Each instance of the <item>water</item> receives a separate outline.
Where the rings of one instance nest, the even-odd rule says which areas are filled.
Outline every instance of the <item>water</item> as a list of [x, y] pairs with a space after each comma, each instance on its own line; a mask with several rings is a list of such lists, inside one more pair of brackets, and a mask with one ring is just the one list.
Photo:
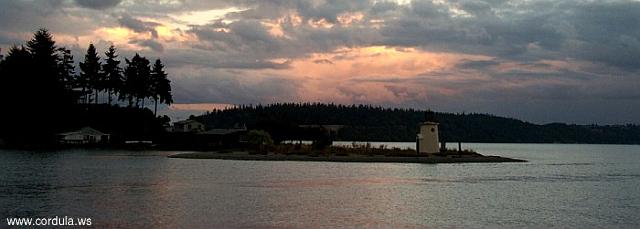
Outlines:
[[[51, 153], [0, 151], [0, 229], [6, 225], [5, 217], [53, 217], [57, 216], [90, 217], [97, 227], [161, 228], [272, 227], [411, 227], [514, 228], [518, 227], [623, 228], [640, 228], [640, 146], [612, 145], [508, 144], [463, 144], [463, 148], [473, 148], [481, 153], [525, 159], [528, 163], [440, 164], [283, 162], [170, 159], [165, 156], [176, 152], [87, 151], [80, 150]], [[400, 147], [411, 147], [414, 143], [393, 143]]]

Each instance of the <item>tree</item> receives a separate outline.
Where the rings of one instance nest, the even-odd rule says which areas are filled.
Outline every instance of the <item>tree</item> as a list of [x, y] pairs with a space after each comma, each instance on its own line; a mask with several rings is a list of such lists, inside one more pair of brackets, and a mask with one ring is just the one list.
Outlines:
[[133, 63], [135, 57], [130, 60], [125, 58], [126, 66], [124, 70], [124, 77], [123, 84], [120, 90], [118, 98], [122, 101], [127, 101], [130, 108], [133, 104], [133, 102], [135, 95], [135, 83], [137, 76], [137, 65]]
[[136, 104], [140, 107], [145, 107], [145, 98], [150, 96], [151, 69], [150, 62], [147, 58], [139, 56], [137, 63], [136, 61], [137, 66], [136, 69], [138, 72], [137, 74], [138, 78], [135, 91], [137, 98], [137, 103], [142, 102], [142, 105]]
[[123, 90], [120, 96], [121, 101], [125, 99], [129, 101], [129, 106], [136, 105], [136, 107], [141, 107], [140, 104], [142, 101], [142, 106], [144, 106], [144, 98], [149, 97], [150, 93], [150, 83], [151, 73], [150, 64], [149, 60], [143, 57], [136, 53], [133, 58], [129, 59], [125, 59], [126, 65], [124, 72], [124, 83]]
[[71, 91], [75, 86], [75, 69], [73, 56], [70, 50], [64, 47], [61, 47], [57, 49], [60, 54], [61, 58], [58, 64], [59, 74], [59, 79], [65, 89], [66, 90]]
[[[46, 29], [40, 29], [34, 33], [33, 37], [27, 43], [26, 47], [12, 47], [3, 63], [0, 83], [2, 94], [2, 105], [11, 109], [2, 112], [2, 132], [14, 141], [28, 141], [33, 144], [44, 143], [50, 140], [50, 136], [62, 126], [60, 119], [66, 118], [65, 113], [72, 104], [68, 99], [65, 86], [61, 77], [61, 64], [63, 60], [52, 36]], [[42, 115], [44, 110], [47, 115]]]
[[58, 62], [60, 58], [57, 52], [58, 48], [56, 47], [55, 42], [52, 35], [45, 29], [40, 29], [35, 33], [33, 38], [27, 42], [27, 48], [33, 58], [34, 68], [37, 72], [41, 74], [40, 77], [46, 77], [47, 82], [56, 82], [58, 74]]
[[[33, 75], [32, 58], [28, 50], [24, 46], [18, 47], [13, 45], [10, 49], [0, 67], [0, 99], [4, 107], [11, 108], [0, 112], [0, 120], [4, 122], [1, 129], [0, 127], [0, 132], [5, 140], [10, 139], [15, 136], [24, 136], [24, 128], [20, 128], [16, 123], [17, 120], [23, 120], [23, 117], [32, 114], [26, 112], [32, 112], [28, 104], [38, 102], [33, 100], [35, 96], [29, 92], [31, 88], [30, 82]], [[24, 116], [19, 114], [15, 111], [25, 112]], [[31, 123], [26, 124], [31, 125]]]
[[64, 89], [59, 77], [59, 72], [58, 65], [60, 58], [57, 52], [57, 48], [53, 39], [53, 36], [45, 29], [40, 29], [35, 32], [33, 38], [27, 42], [27, 49], [31, 56], [32, 62], [32, 66], [30, 66], [34, 72], [31, 76], [33, 81], [30, 82], [33, 95], [39, 97], [42, 103], [45, 103], [51, 105], [60, 99], [58, 96], [64, 94], [59, 92]]
[[166, 77], [168, 77], [164, 70], [164, 65], [162, 64], [160, 59], [157, 59], [154, 64], [151, 73], [151, 83], [150, 92], [151, 96], [154, 100], [154, 115], [157, 115], [157, 108], [158, 102], [163, 103], [169, 105], [173, 102], [171, 91], [170, 80]]
[[[98, 94], [98, 90], [102, 87], [98, 85], [101, 83], [101, 68], [100, 59], [93, 44], [90, 44], [85, 55], [84, 62], [80, 63], [81, 74], [80, 75], [80, 85], [82, 88], [84, 94], [88, 94], [93, 90], [95, 102], [97, 105]], [[85, 98], [85, 102], [87, 103], [91, 102], [90, 96]]]
[[[23, 46], [18, 47], [13, 45], [10, 49], [6, 57], [2, 62], [0, 68], [0, 93], [2, 93], [0, 97], [3, 100], [2, 104], [8, 107], [14, 107], [22, 108], [22, 106], [27, 106], [26, 102], [31, 102], [28, 91], [30, 91], [29, 85], [33, 74], [34, 68], [31, 67], [32, 63], [31, 53]], [[0, 114], [5, 114], [8, 112], [0, 112]]]
[[256, 148], [256, 150], [260, 152], [264, 152], [266, 146], [268, 146], [273, 145], [273, 141], [269, 133], [265, 131], [261, 130], [252, 130], [247, 133], [246, 138], [247, 142], [251, 145]]
[[116, 53], [116, 49], [112, 44], [108, 50], [105, 54], [106, 58], [104, 65], [102, 66], [105, 78], [104, 87], [108, 94], [108, 103], [111, 104], [112, 102], [112, 94], [120, 93], [123, 83], [122, 69], [119, 67], [120, 61], [116, 59], [118, 56]]

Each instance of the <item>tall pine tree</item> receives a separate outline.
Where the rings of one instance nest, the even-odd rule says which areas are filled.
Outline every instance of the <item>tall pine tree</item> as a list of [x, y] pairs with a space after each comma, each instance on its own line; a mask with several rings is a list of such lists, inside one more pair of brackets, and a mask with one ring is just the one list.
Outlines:
[[126, 58], [125, 59], [126, 66], [124, 70], [124, 77], [123, 84], [120, 90], [119, 96], [119, 100], [123, 101], [127, 101], [129, 107], [133, 106], [135, 97], [135, 85], [138, 77], [137, 74], [137, 65], [133, 62], [137, 60], [137, 54], [130, 60]]
[[108, 96], [108, 103], [111, 104], [112, 102], [112, 95], [119, 93], [123, 85], [123, 81], [122, 70], [119, 66], [120, 62], [117, 58], [116, 49], [112, 44], [108, 50], [105, 54], [106, 58], [105, 62], [102, 68], [105, 76], [104, 83], [104, 88], [107, 92]]
[[157, 117], [157, 108], [158, 102], [163, 103], [169, 105], [173, 102], [171, 91], [170, 81], [168, 78], [168, 76], [164, 70], [164, 66], [159, 58], [154, 63], [151, 74], [151, 84], [150, 91], [151, 96], [154, 100], [154, 113]]
[[137, 102], [143, 102], [139, 107], [145, 107], [145, 99], [151, 95], [150, 91], [151, 81], [151, 70], [150, 61], [145, 57], [140, 57], [137, 63], [138, 79], [136, 86], [136, 93], [138, 100]]
[[86, 97], [85, 99], [85, 103], [88, 103], [92, 102], [91, 96], [89, 94], [93, 93], [95, 103], [97, 103], [97, 97], [101, 76], [101, 68], [100, 59], [93, 44], [90, 44], [85, 55], [84, 62], [80, 63], [81, 74], [80, 75], [80, 85]]
[[60, 101], [57, 97], [63, 94], [59, 92], [64, 89], [59, 77], [59, 73], [58, 64], [60, 57], [58, 56], [57, 49], [52, 35], [45, 29], [39, 29], [34, 35], [32, 39], [27, 42], [27, 49], [30, 53], [32, 58], [32, 66], [34, 73], [32, 76], [32, 92], [44, 103]]
[[64, 89], [71, 92], [75, 86], [75, 69], [73, 56], [70, 50], [64, 47], [57, 49], [60, 54], [61, 58], [58, 64], [59, 74], [59, 79], [63, 85]]

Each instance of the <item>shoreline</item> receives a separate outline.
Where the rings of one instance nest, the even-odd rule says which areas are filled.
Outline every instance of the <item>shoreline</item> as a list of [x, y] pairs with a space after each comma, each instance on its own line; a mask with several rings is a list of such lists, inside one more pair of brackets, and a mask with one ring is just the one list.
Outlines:
[[307, 161], [330, 162], [358, 162], [365, 163], [369, 162], [378, 163], [416, 163], [425, 164], [448, 163], [493, 163], [516, 162], [528, 162], [525, 160], [516, 159], [497, 156], [486, 156], [482, 155], [470, 156], [451, 155], [449, 156], [425, 156], [421, 157], [399, 156], [388, 156], [378, 155], [374, 156], [362, 155], [348, 155], [344, 156], [330, 155], [320, 155], [316, 156], [302, 155], [266, 154], [251, 154], [241, 151], [227, 153], [213, 152], [201, 152], [181, 153], [169, 155], [168, 158], [193, 159], [208, 159], [231, 160], [269, 161]]

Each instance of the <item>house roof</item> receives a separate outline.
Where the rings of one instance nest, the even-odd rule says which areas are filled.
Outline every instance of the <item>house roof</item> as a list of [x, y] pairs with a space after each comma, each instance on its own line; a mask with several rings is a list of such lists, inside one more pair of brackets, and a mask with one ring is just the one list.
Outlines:
[[334, 125], [328, 124], [330, 125], [310, 124], [312, 125], [300, 125], [297, 127], [304, 128], [322, 128], [327, 130], [336, 131], [337, 131], [343, 128], [345, 126], [343, 125]]
[[76, 131], [61, 133], [58, 135], [109, 135], [97, 130], [90, 127], [84, 127]]
[[189, 119], [188, 120], [184, 120], [175, 122], [175, 124], [183, 124], [192, 123], [196, 123], [203, 124], [200, 122], [195, 120]]
[[224, 135], [236, 133], [246, 131], [246, 129], [212, 129], [207, 131], [198, 133], [198, 134], [203, 135]]

